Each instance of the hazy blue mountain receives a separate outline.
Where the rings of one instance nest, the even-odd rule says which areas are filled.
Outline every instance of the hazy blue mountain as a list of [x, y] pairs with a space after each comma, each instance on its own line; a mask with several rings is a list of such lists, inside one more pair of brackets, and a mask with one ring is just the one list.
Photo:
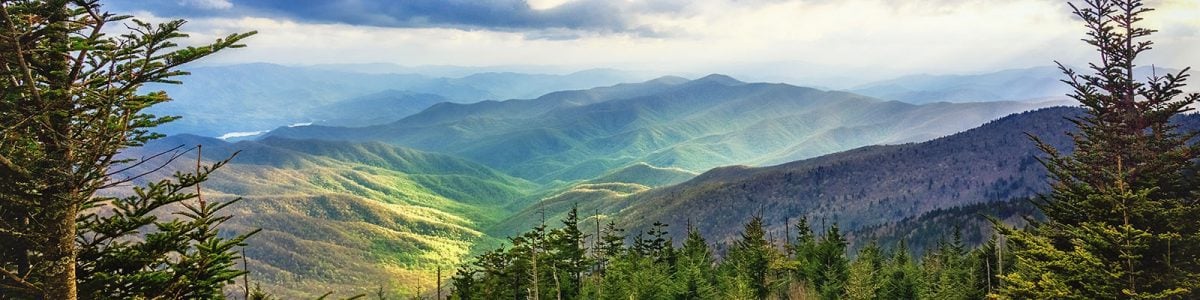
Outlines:
[[311, 109], [303, 116], [309, 121], [304, 123], [335, 126], [359, 127], [390, 123], [424, 110], [438, 103], [451, 101], [439, 95], [395, 90], [386, 90], [380, 92], [320, 106]]
[[1043, 99], [1055, 97], [1063, 97], [1070, 89], [1057, 80], [1065, 78], [1057, 68], [1048, 66], [1023, 69], [1015, 69], [976, 75], [912, 75], [866, 84], [850, 90], [854, 92], [884, 99], [898, 100], [911, 103], [954, 102], [968, 102]]
[[318, 107], [391, 89], [436, 94], [455, 101], [475, 101], [491, 97], [488, 92], [468, 86], [418, 75], [384, 74], [368, 74], [319, 70], [268, 64], [245, 64], [217, 67], [190, 68], [192, 75], [183, 78], [184, 85], [160, 85], [146, 86], [148, 90], [159, 89], [167, 91], [174, 100], [154, 107], [152, 113], [184, 116], [179, 120], [156, 129], [167, 134], [190, 133], [208, 136], [218, 136], [230, 132], [265, 130], [308, 120], [306, 114]]
[[736, 164], [768, 164], [804, 158], [870, 145], [925, 140], [965, 130], [1005, 115], [1050, 105], [1046, 103], [996, 102], [987, 103], [916, 105], [893, 101], [885, 101], [846, 92], [826, 91], [783, 84], [745, 83], [723, 75], [712, 75], [694, 80], [666, 77], [646, 82], [585, 90], [556, 92], [531, 100], [488, 101], [471, 104], [444, 103], [391, 124], [359, 128], [316, 126], [277, 129], [269, 134], [282, 137], [381, 141], [434, 152], [451, 153], [497, 168], [517, 176], [540, 182], [586, 180], [637, 162], [698, 172], [718, 166]]
[[417, 74], [432, 77], [459, 78], [481, 73], [493, 73], [512, 72], [530, 74], [565, 74], [579, 70], [567, 67], [544, 65], [510, 65], [476, 66], [436, 65], [403, 65], [391, 63], [344, 63], [340, 64], [323, 64], [309, 65], [305, 67], [323, 70], [383, 74]]
[[475, 87], [484, 90], [496, 96], [491, 99], [526, 99], [535, 98], [554, 91], [583, 89], [625, 82], [642, 81], [650, 78], [635, 75], [629, 72], [611, 69], [592, 69], [561, 75], [539, 74], [529, 74], [510, 72], [490, 72], [478, 73], [452, 80], [452, 82]]
[[[853, 92], [878, 98], [919, 104], [937, 102], [1029, 101], [1043, 101], [1047, 99], [1063, 99], [1070, 91], [1069, 87], [1059, 81], [1067, 77], [1055, 66], [1044, 66], [1021, 69], [1014, 69], [974, 75], [912, 75], [870, 83], [849, 89]], [[1135, 69], [1135, 78], [1146, 78], [1157, 71], [1160, 76], [1168, 72], [1173, 72], [1178, 70], [1162, 68], [1155, 70], [1148, 66]], [[1089, 71], [1076, 68], [1080, 72], [1086, 73]]]
[[[586, 88], [646, 79], [639, 75], [613, 70], [592, 70], [563, 75], [549, 75], [510, 73], [490, 73], [460, 78], [435, 77], [416, 74], [376, 73], [380, 67], [364, 64], [361, 72], [349, 67], [338, 68], [300, 67], [256, 63], [235, 65], [191, 68], [192, 75], [183, 77], [184, 85], [150, 85], [145, 90], [166, 90], [175, 100], [155, 107], [150, 111], [162, 115], [181, 115], [184, 119], [164, 125], [157, 130], [169, 134], [188, 133], [210, 136], [219, 136], [232, 132], [253, 132], [298, 123], [310, 122], [315, 118], [309, 114], [314, 110], [331, 107], [345, 101], [361, 100], [360, 97], [376, 97], [378, 93], [391, 90], [442, 96], [446, 101], [467, 103], [490, 99], [528, 98], [559, 90]], [[321, 119], [347, 120], [334, 124], [359, 126], [379, 124], [360, 121], [348, 122], [360, 116], [351, 114], [342, 116], [320, 115]], [[428, 107], [427, 102], [413, 101], [414, 107], [405, 107], [402, 111], [417, 111]], [[367, 115], [366, 118], [393, 121], [404, 116], [389, 117], [381, 115]]]

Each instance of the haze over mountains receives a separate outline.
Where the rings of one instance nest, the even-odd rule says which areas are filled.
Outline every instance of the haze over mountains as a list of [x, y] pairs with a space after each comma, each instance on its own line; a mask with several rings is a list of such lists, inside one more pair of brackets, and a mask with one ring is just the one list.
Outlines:
[[[440, 101], [461, 102], [473, 102], [490, 99], [527, 98], [558, 90], [585, 88], [648, 79], [645, 75], [606, 69], [587, 70], [561, 75], [510, 73], [480, 73], [463, 77], [441, 77], [412, 73], [374, 73], [348, 70], [326, 66], [299, 67], [260, 63], [192, 68], [185, 85], [150, 85], [145, 90], [165, 90], [175, 100], [155, 107], [151, 111], [156, 114], [185, 116], [180, 120], [167, 124], [156, 130], [169, 134], [187, 133], [208, 136], [218, 136], [232, 132], [255, 132], [298, 123], [320, 122], [329, 119], [340, 120], [357, 119], [355, 115], [309, 115], [315, 109], [362, 97], [377, 97], [381, 92], [396, 91], [418, 94], [431, 94], [443, 97]], [[427, 103], [398, 103], [408, 107], [396, 112], [414, 112], [428, 107]], [[405, 115], [392, 115], [386, 119], [393, 122]], [[335, 123], [345, 125], [358, 125], [358, 123]]]
[[[938, 102], [1032, 101], [1043, 101], [1057, 99], [1064, 99], [1071, 89], [1060, 81], [1064, 76], [1057, 66], [1043, 66], [1030, 68], [1005, 70], [981, 74], [965, 75], [911, 75], [865, 84], [848, 90], [853, 92], [882, 99], [895, 100], [918, 104]], [[1135, 67], [1134, 77], [1142, 81], [1154, 75], [1161, 76], [1179, 71], [1175, 69], [1149, 66]], [[1084, 68], [1070, 67], [1078, 71], [1085, 71]]]
[[390, 124], [359, 128], [312, 126], [280, 128], [269, 136], [385, 142], [440, 153], [452, 153], [536, 182], [584, 180], [635, 162], [662, 167], [676, 167], [695, 172], [730, 164], [770, 164], [806, 158], [868, 145], [920, 141], [957, 132], [1008, 114], [1056, 104], [1050, 103], [1001, 102], [916, 105], [893, 101], [884, 101], [850, 93], [825, 91], [782, 84], [745, 83], [724, 75], [712, 75], [690, 81], [668, 76], [647, 82], [584, 90], [551, 93], [537, 99], [467, 104], [441, 104]]
[[[162, 113], [183, 112], [194, 122], [166, 128], [168, 133], [194, 132], [213, 137], [248, 128], [268, 133], [238, 138], [240, 143], [192, 135], [175, 135], [124, 154], [139, 157], [180, 145], [204, 144], [204, 159], [211, 162], [244, 151], [205, 185], [206, 194], [219, 199], [246, 198], [235, 207], [231, 230], [265, 229], [248, 253], [256, 278], [281, 295], [308, 298], [330, 290], [370, 292], [382, 284], [408, 290], [418, 282], [432, 283], [436, 265], [448, 269], [472, 252], [495, 247], [542, 219], [555, 220], [576, 204], [587, 216], [585, 224], [614, 220], [634, 233], [659, 220], [672, 225], [674, 236], [688, 220], [706, 220], [697, 227], [714, 242], [729, 239], [749, 216], [763, 210], [772, 230], [781, 231], [786, 220], [802, 216], [839, 223], [856, 235], [884, 238], [925, 230], [911, 223], [930, 218], [969, 220], [959, 211], [982, 211], [990, 206], [959, 210], [953, 208], [1028, 197], [1045, 187], [1044, 173], [1032, 158], [1037, 152], [1022, 133], [1040, 134], [1061, 145], [1075, 109], [1045, 107], [1074, 104], [1068, 101], [1024, 98], [1048, 91], [1005, 92], [1044, 69], [1006, 71], [988, 75], [899, 78], [862, 91], [901, 99], [878, 98], [847, 91], [833, 91], [776, 83], [752, 83], [717, 74], [691, 79], [669, 76], [648, 80], [622, 71], [596, 70], [557, 76], [494, 72], [449, 78], [395, 73], [391, 67], [359, 71], [347, 66], [289, 67], [259, 64], [201, 68], [179, 90], [168, 90], [178, 101], [160, 108]], [[964, 95], [1012, 95], [1011, 101], [954, 100]], [[168, 170], [188, 171], [195, 162], [175, 162]], [[248, 76], [264, 69], [270, 77]]]

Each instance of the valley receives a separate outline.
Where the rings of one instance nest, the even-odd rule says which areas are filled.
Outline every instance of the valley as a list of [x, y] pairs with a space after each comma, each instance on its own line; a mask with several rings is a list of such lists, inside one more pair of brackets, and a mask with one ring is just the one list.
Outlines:
[[[211, 162], [242, 151], [203, 188], [216, 199], [244, 198], [230, 209], [235, 216], [226, 227], [233, 233], [263, 229], [246, 253], [253, 278], [280, 295], [311, 296], [327, 291], [370, 292], [380, 288], [404, 295], [432, 288], [437, 267], [449, 272], [471, 255], [508, 244], [506, 240], [543, 221], [553, 223], [573, 207], [581, 209], [585, 231], [595, 231], [597, 222], [613, 221], [636, 233], [659, 221], [678, 228], [690, 220], [707, 220], [696, 228], [720, 245], [733, 238], [738, 224], [761, 210], [771, 231], [778, 235], [793, 218], [806, 217], [812, 222], [840, 222], [855, 235], [886, 239], [909, 227], [908, 221], [948, 209], [1028, 197], [1040, 191], [1044, 176], [1031, 158], [1036, 151], [1022, 133], [1041, 133], [1060, 144], [1073, 109], [1043, 107], [1066, 104], [1062, 101], [1026, 101], [914, 104], [781, 84], [746, 83], [721, 74], [691, 80], [675, 76], [580, 90], [555, 91], [532, 99], [464, 103], [446, 95], [390, 89], [317, 106], [300, 114], [318, 122], [276, 128], [264, 134], [226, 141], [191, 135], [172, 135], [124, 155], [142, 157], [177, 146], [203, 145], [204, 160]], [[175, 161], [167, 170], [184, 172], [192, 162]], [[677, 229], [670, 236], [683, 239]]]

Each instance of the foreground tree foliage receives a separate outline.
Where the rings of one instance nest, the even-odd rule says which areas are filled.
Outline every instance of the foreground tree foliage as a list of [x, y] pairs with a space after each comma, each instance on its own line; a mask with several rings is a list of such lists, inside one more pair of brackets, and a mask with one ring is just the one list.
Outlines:
[[[603, 231], [600, 239], [591, 239], [595, 247], [576, 247], [590, 244], [587, 235], [577, 235], [570, 241], [535, 244], [531, 236], [564, 236], [578, 230], [577, 214], [572, 211], [563, 222], [563, 228], [550, 229], [540, 226], [512, 240], [513, 246], [482, 253], [472, 264], [461, 267], [453, 278], [453, 299], [977, 299], [990, 292], [987, 285], [978, 285], [975, 280], [996, 274], [977, 266], [995, 260], [991, 247], [969, 252], [956, 237], [946, 237], [938, 249], [931, 249], [919, 265], [914, 261], [902, 243], [890, 252], [872, 243], [858, 252], [856, 260], [848, 260], [847, 243], [834, 224], [819, 236], [813, 235], [806, 222], [802, 221], [795, 227], [800, 233], [789, 242], [768, 239], [762, 218], [754, 218], [747, 222], [740, 238], [727, 245], [725, 252], [720, 258], [694, 227], [688, 226], [686, 240], [676, 243], [667, 238], [667, 226], [659, 223], [646, 232], [627, 238], [621, 237], [622, 231], [610, 222]], [[579, 290], [567, 290], [554, 273], [540, 270], [564, 270], [573, 262], [586, 262], [586, 268], [580, 275], [582, 286]]]
[[[145, 83], [180, 83], [174, 78], [187, 74], [177, 67], [228, 48], [242, 47], [238, 42], [253, 33], [235, 34], [203, 46], [179, 47], [173, 42], [187, 36], [181, 32], [182, 19], [155, 25], [104, 12], [96, 0], [49, 0], [41, 1], [0, 1], [0, 118], [0, 298], [61, 299], [174, 299], [223, 298], [223, 287], [244, 272], [235, 268], [235, 250], [251, 233], [233, 236], [217, 229], [228, 217], [217, 213], [233, 202], [204, 202], [198, 185], [225, 162], [196, 167], [196, 173], [176, 173], [172, 178], [134, 187], [123, 197], [96, 196], [99, 190], [126, 186], [146, 173], [124, 177], [139, 170], [158, 170], [142, 164], [174, 160], [187, 151], [173, 151], [139, 159], [122, 159], [117, 153], [161, 136], [148, 130], [176, 118], [147, 115], [143, 110], [171, 99], [163, 92], [139, 93]], [[178, 213], [170, 221], [157, 218], [169, 206]], [[104, 32], [127, 29], [128, 33], [112, 37]]]
[[1200, 100], [1200, 94], [1182, 95], [1188, 68], [1173, 74], [1155, 75], [1145, 81], [1134, 78], [1135, 58], [1151, 48], [1152, 42], [1145, 38], [1155, 31], [1137, 26], [1144, 13], [1151, 11], [1139, 0], [1088, 0], [1073, 9], [1089, 30], [1085, 41], [1097, 49], [1101, 61], [1090, 65], [1091, 75], [1084, 75], [1060, 65], [1074, 91], [1071, 96], [1082, 104], [1088, 114], [1074, 121], [1080, 130], [1072, 136], [1077, 150], [1066, 156], [1047, 144], [1038, 142], [1049, 156], [1042, 161], [1055, 181], [1052, 192], [1035, 202], [1048, 219], [1025, 230], [1006, 229], [1015, 249], [1015, 272], [1004, 276], [998, 298], [1012, 299], [1189, 299], [1200, 297], [1200, 225], [1200, 184], [1196, 175], [1200, 148], [1188, 142], [1195, 137], [1195, 132], [1180, 132], [1168, 122], [1172, 117], [1189, 110], [1188, 106]]

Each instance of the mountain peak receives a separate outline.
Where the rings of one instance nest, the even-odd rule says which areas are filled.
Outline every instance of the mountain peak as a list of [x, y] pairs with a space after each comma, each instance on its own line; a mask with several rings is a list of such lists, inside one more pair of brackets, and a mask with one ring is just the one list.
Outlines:
[[647, 83], [657, 83], [669, 85], [675, 85], [685, 83], [689, 81], [688, 79], [676, 76], [672, 76], [668, 75], [669, 76], [664, 76], [653, 79], [646, 82]]
[[711, 74], [704, 77], [695, 80], [692, 82], [710, 82], [728, 86], [738, 85], [745, 84], [745, 82], [740, 81], [731, 77], [727, 75], [719, 74]]

